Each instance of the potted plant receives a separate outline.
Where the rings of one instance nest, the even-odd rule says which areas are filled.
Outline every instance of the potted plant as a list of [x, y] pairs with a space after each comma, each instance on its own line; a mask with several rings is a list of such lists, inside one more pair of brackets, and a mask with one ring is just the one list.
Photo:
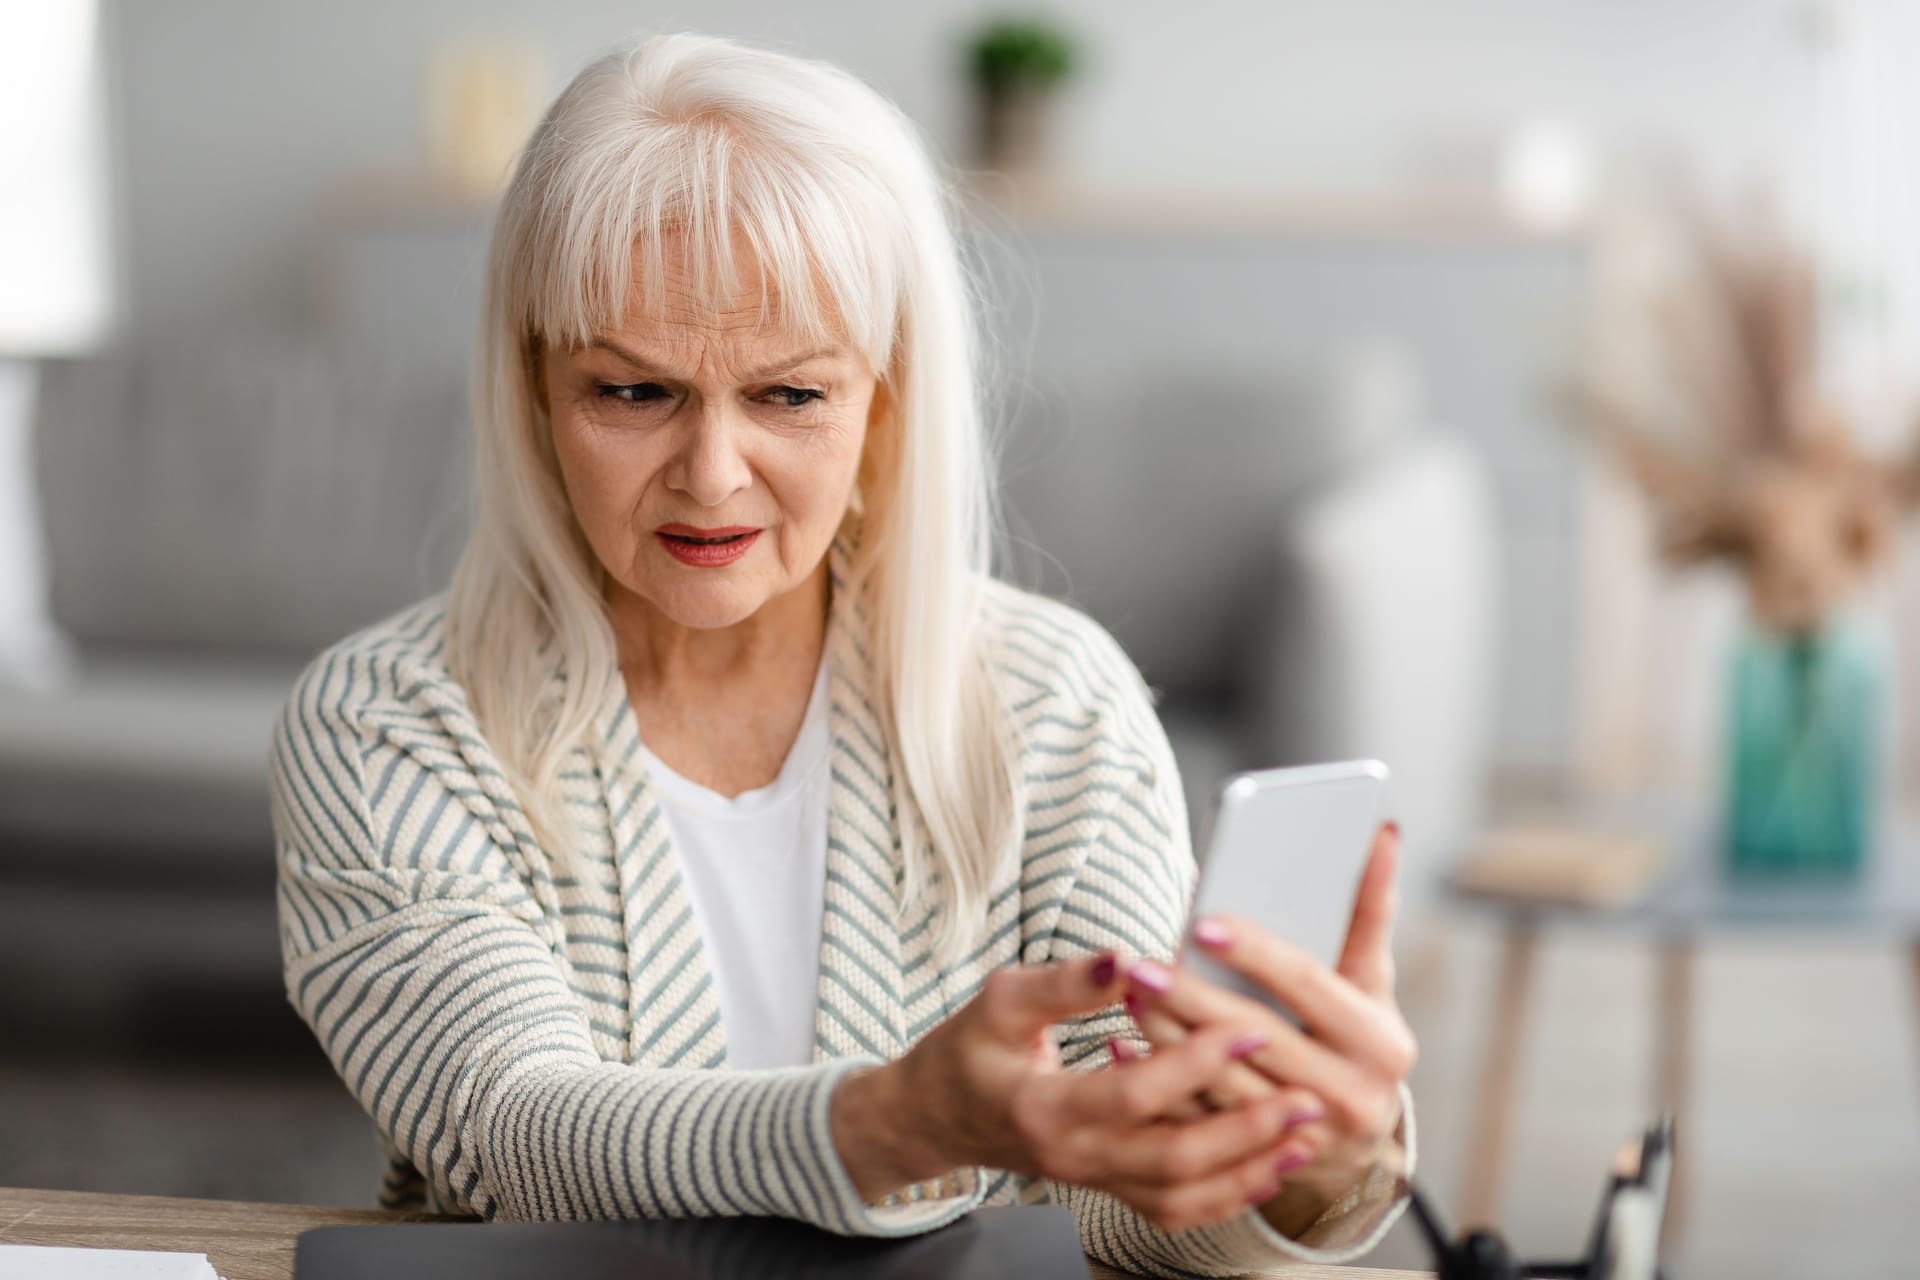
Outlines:
[[1071, 76], [1076, 60], [1072, 41], [1063, 31], [1041, 20], [1008, 18], [993, 21], [976, 35], [969, 48], [969, 75], [975, 91], [977, 160], [981, 167], [1014, 174], [1035, 174], [1043, 168], [1047, 157], [1052, 103], [1059, 86]]
[[1725, 843], [1731, 869], [1740, 874], [1847, 875], [1858, 870], [1873, 839], [1891, 658], [1887, 648], [1847, 607], [1861, 585], [1892, 551], [1899, 523], [1920, 495], [1920, 472], [1911, 462], [1871, 457], [1842, 413], [1819, 389], [1816, 273], [1808, 255], [1759, 219], [1736, 227], [1692, 211], [1675, 217], [1664, 255], [1648, 248], [1662, 237], [1643, 235], [1612, 263], [1633, 262], [1639, 271], [1601, 270], [1601, 320], [1577, 394], [1585, 420], [1649, 499], [1662, 558], [1676, 567], [1717, 561], [1734, 567], [1744, 581], [1749, 620], [1730, 657], [1725, 716]]

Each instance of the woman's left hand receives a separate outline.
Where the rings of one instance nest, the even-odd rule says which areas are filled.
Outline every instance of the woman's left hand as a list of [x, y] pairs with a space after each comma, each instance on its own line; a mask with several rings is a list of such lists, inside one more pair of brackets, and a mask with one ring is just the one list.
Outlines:
[[1223, 989], [1185, 971], [1143, 961], [1129, 968], [1129, 1004], [1148, 1039], [1158, 1045], [1182, 1038], [1190, 1030], [1226, 1019], [1265, 1031], [1269, 1042], [1244, 1063], [1272, 1083], [1307, 1088], [1324, 1102], [1323, 1118], [1292, 1135], [1279, 1163], [1285, 1188], [1261, 1209], [1276, 1227], [1294, 1236], [1378, 1164], [1397, 1174], [1404, 1154], [1394, 1136], [1401, 1117], [1400, 1085], [1414, 1066], [1416, 1042], [1395, 1002], [1391, 931], [1397, 905], [1398, 829], [1388, 824], [1377, 835], [1359, 891], [1340, 960], [1334, 969], [1247, 921], [1222, 915], [1196, 922], [1192, 939], [1221, 963], [1243, 974], [1302, 1019], [1299, 1028], [1264, 1004]]

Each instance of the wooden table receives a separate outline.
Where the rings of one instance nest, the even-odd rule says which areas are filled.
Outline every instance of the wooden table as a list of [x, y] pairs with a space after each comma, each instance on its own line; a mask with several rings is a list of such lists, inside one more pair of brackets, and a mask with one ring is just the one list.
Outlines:
[[[382, 1211], [88, 1193], [0, 1188], [0, 1244], [53, 1245], [205, 1253], [223, 1280], [291, 1280], [296, 1238], [314, 1227], [420, 1221], [420, 1217]], [[1261, 1274], [1293, 1280], [1425, 1280], [1425, 1273], [1300, 1264]], [[1091, 1263], [1096, 1280], [1118, 1280], [1124, 1274]]]

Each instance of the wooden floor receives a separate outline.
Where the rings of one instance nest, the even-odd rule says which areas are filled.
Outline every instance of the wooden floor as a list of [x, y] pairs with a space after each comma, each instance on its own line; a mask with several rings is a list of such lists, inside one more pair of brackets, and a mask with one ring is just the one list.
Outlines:
[[[1874, 944], [1753, 937], [1706, 945], [1699, 955], [1691, 1142], [1694, 1188], [1673, 1274], [1683, 1280], [1816, 1276], [1880, 1277], [1920, 1272], [1920, 1077], [1909, 970], [1896, 951]], [[0, 1184], [347, 1205], [368, 1203], [377, 1162], [365, 1118], [321, 1063], [277, 1065], [266, 1056], [244, 1061], [121, 1051], [111, 1063], [12, 1038], [0, 1056]], [[1509, 1233], [1529, 1254], [1559, 1254], [1581, 1241], [1602, 1174], [1617, 1144], [1650, 1117], [1654, 959], [1628, 939], [1584, 933], [1541, 935], [1525, 1053], [1515, 1072], [1508, 1170], [1494, 1202]], [[1414, 1086], [1419, 1105], [1422, 1179], [1443, 1205], [1459, 1205], [1498, 948], [1485, 925], [1450, 920], [1404, 929], [1403, 998], [1423, 1045]], [[1368, 1262], [1381, 1267], [1422, 1265], [1422, 1254], [1404, 1226]]]

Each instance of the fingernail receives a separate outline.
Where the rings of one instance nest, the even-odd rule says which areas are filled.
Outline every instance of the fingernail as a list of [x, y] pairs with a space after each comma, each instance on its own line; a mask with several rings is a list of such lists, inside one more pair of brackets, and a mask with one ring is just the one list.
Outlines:
[[1128, 991], [1124, 998], [1124, 1003], [1129, 1015], [1138, 1018], [1143, 1008], [1142, 1003], [1136, 993]]
[[1101, 953], [1092, 966], [1090, 972], [1090, 979], [1096, 987], [1105, 987], [1113, 981], [1117, 970], [1117, 958], [1112, 951]]
[[1164, 966], [1150, 960], [1141, 960], [1134, 963], [1129, 967], [1128, 976], [1134, 983], [1156, 994], [1163, 994], [1170, 990], [1173, 980], [1171, 972]]
[[1275, 1164], [1275, 1173], [1285, 1174], [1293, 1171], [1309, 1163], [1312, 1158], [1310, 1153], [1302, 1151], [1293, 1151], [1283, 1157]]
[[1306, 1124], [1315, 1122], [1323, 1118], [1324, 1110], [1320, 1108], [1310, 1107], [1296, 1110], [1289, 1113], [1285, 1118], [1282, 1125], [1282, 1133]]
[[1227, 1057], [1235, 1060], [1244, 1059], [1270, 1042], [1265, 1034], [1255, 1031], [1250, 1031], [1243, 1034], [1233, 1041], [1227, 1051]]
[[1281, 1184], [1274, 1183], [1256, 1190], [1248, 1196], [1247, 1203], [1258, 1205], [1278, 1195], [1281, 1189]]
[[1210, 918], [1204, 918], [1195, 922], [1192, 931], [1192, 935], [1196, 942], [1203, 946], [1214, 949], [1223, 949], [1232, 943], [1232, 932], [1220, 921]]
[[1397, 839], [1401, 833], [1400, 824], [1395, 820], [1389, 820], [1384, 824], [1384, 830], [1393, 836]]
[[1109, 1043], [1110, 1056], [1116, 1063], [1133, 1061], [1137, 1056], [1129, 1043], [1117, 1037], [1111, 1037]]

